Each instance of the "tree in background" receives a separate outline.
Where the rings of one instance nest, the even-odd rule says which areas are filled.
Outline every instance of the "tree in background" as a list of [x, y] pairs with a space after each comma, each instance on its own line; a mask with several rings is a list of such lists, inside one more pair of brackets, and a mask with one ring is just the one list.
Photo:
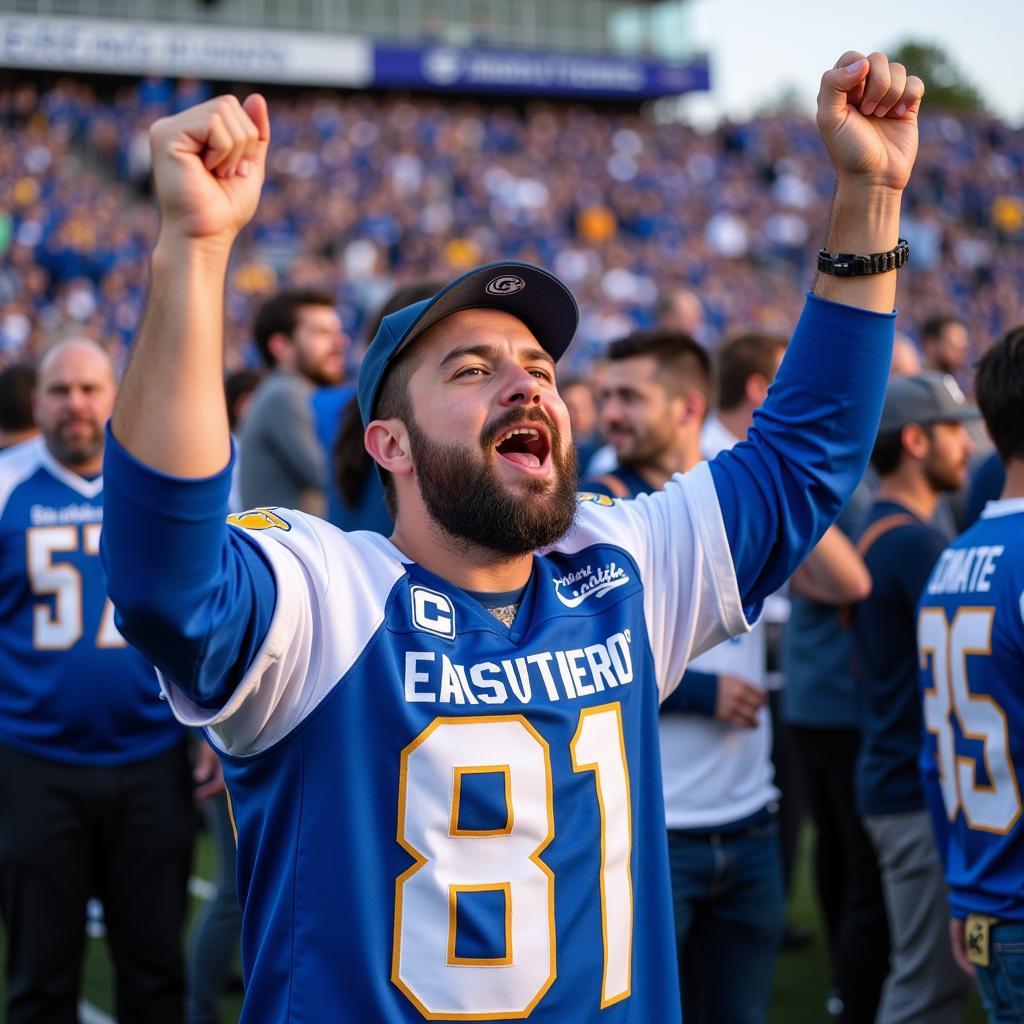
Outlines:
[[986, 112], [986, 106], [981, 94], [963, 75], [946, 50], [935, 44], [909, 40], [900, 45], [890, 58], [905, 65], [911, 73], [923, 79], [927, 88], [927, 105], [929, 110], [941, 110], [961, 114]]

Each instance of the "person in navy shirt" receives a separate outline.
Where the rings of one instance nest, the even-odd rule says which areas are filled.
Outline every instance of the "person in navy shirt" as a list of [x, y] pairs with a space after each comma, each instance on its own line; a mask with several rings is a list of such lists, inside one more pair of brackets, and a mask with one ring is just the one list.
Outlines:
[[41, 359], [35, 409], [41, 436], [0, 454], [0, 904], [7, 935], [6, 1020], [11, 1024], [76, 1019], [88, 899], [101, 899], [115, 970], [117, 1015], [122, 1022], [180, 1024], [183, 1011], [182, 929], [194, 820], [185, 734], [161, 699], [154, 668], [118, 633], [98, 557], [102, 522], [104, 426], [115, 400], [114, 370], [107, 352], [89, 339], [73, 339], [56, 344]]
[[950, 928], [954, 955], [964, 971], [975, 973], [992, 1024], [1019, 1021], [1024, 998], [1024, 895], [1021, 878], [1024, 838], [1020, 781], [1024, 772], [1024, 393], [1024, 328], [1017, 326], [992, 346], [978, 364], [974, 392], [1006, 475], [1001, 497], [988, 503], [977, 522], [942, 552], [922, 594], [916, 623], [925, 736], [921, 757], [921, 775], [949, 890]]
[[941, 495], [962, 486], [972, 445], [964, 424], [977, 416], [950, 375], [928, 371], [890, 381], [872, 461], [881, 483], [858, 535], [858, 546], [872, 579], [871, 595], [854, 606], [852, 652], [862, 738], [856, 766], [855, 787], [858, 809], [878, 855], [891, 939], [890, 970], [882, 991], [879, 1021], [958, 1021], [966, 991], [965, 979], [952, 962], [943, 907], [945, 889], [932, 838], [917, 766], [922, 730], [916, 678], [915, 608], [931, 569], [948, 539], [931, 522]]
[[[232, 243], [257, 206], [271, 131], [266, 102], [223, 97], [155, 124], [151, 136], [162, 229], [153, 257], [150, 297], [108, 439], [105, 559], [122, 629], [157, 661], [168, 700], [181, 720], [204, 728], [221, 755], [237, 816], [246, 995], [243, 1022], [602, 1019], [611, 1024], [680, 1020], [657, 737], [658, 703], [675, 688], [690, 657], [749, 627], [763, 599], [786, 578], [832, 521], [863, 471], [880, 410], [891, 351], [896, 255], [868, 262], [865, 276], [835, 277], [842, 257], [826, 258], [773, 389], [746, 441], [637, 501], [578, 500], [569, 418], [555, 384], [555, 366], [578, 326], [576, 303], [561, 281], [530, 263], [500, 262], [471, 270], [430, 298], [386, 316], [362, 363], [357, 390], [367, 446], [397, 503], [394, 534], [346, 533], [301, 512], [263, 507], [223, 523], [231, 457], [221, 385], [223, 284]], [[827, 245], [832, 253], [892, 253], [897, 244], [900, 198], [916, 154], [921, 82], [880, 54], [848, 53], [822, 79], [818, 120], [839, 177]], [[153, 380], [161, 381], [162, 402], [145, 399]]]

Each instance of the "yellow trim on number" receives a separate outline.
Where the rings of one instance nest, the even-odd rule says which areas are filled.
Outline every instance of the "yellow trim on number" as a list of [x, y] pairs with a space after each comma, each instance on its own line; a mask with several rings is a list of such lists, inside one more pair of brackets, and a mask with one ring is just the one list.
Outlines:
[[[511, 767], [505, 763], [498, 765], [464, 766], [455, 766], [453, 770], [453, 787], [452, 806], [449, 830], [449, 836], [474, 837], [500, 836], [510, 834], [514, 826], [514, 811], [512, 801], [511, 778]], [[463, 776], [477, 774], [498, 774], [504, 774], [504, 790], [506, 806], [506, 825], [500, 828], [485, 830], [460, 829], [458, 825], [461, 803], [461, 789]]]
[[[415, 862], [396, 878], [391, 981], [427, 1020], [507, 1020], [528, 1018], [556, 979], [556, 938], [554, 908], [554, 873], [539, 857], [554, 838], [553, 790], [549, 744], [522, 714], [436, 718], [401, 752], [398, 791], [396, 841]], [[485, 1014], [474, 1012], [435, 1013], [428, 1010], [400, 976], [400, 963], [404, 883], [428, 863], [428, 859], [407, 841], [404, 834], [408, 788], [407, 777], [409, 756], [442, 725], [473, 726], [490, 723], [519, 722], [537, 741], [543, 750], [546, 790], [545, 797], [548, 827], [545, 837], [529, 857], [548, 878], [547, 895], [550, 959], [548, 976], [534, 997], [522, 1012]], [[510, 921], [512, 912], [510, 896], [506, 904]]]
[[[511, 884], [507, 882], [493, 884], [489, 883], [479, 884], [449, 884], [449, 929], [447, 953], [447, 966], [470, 966], [499, 967], [508, 966], [513, 963], [511, 900]], [[502, 957], [482, 958], [460, 957], [455, 952], [457, 936], [457, 906], [459, 894], [471, 892], [493, 892], [502, 891], [505, 900], [504, 921], [505, 953]]]

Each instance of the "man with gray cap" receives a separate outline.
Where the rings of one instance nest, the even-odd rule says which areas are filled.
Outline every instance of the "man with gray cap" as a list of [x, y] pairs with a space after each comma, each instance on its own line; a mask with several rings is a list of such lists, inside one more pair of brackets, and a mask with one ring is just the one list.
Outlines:
[[917, 683], [915, 608], [935, 561], [949, 540], [932, 522], [939, 496], [962, 486], [972, 445], [964, 424], [978, 417], [951, 375], [928, 371], [890, 381], [871, 461], [880, 478], [879, 490], [864, 522], [858, 546], [873, 580], [871, 595], [855, 606], [853, 617], [853, 664], [861, 715], [862, 742], [855, 773], [858, 809], [878, 853], [891, 935], [891, 962], [877, 1019], [888, 1024], [957, 1022], [968, 987], [949, 950], [944, 877], [934, 846], [918, 768], [923, 726]]
[[634, 502], [578, 498], [569, 419], [555, 382], [555, 364], [574, 336], [578, 311], [566, 286], [541, 268], [510, 261], [474, 269], [430, 297], [385, 317], [363, 361], [357, 390], [366, 446], [388, 481], [396, 512], [393, 536], [341, 531], [302, 512], [259, 508], [223, 524], [231, 457], [222, 390], [221, 298], [231, 244], [256, 209], [269, 139], [269, 117], [263, 97], [223, 97], [156, 123], [150, 135], [161, 222], [145, 323], [139, 332], [108, 442], [105, 551], [111, 591], [125, 634], [154, 656], [170, 706], [183, 721], [205, 728], [223, 761], [237, 821], [239, 891], [244, 902], [245, 1022], [509, 1020], [671, 1024], [680, 1020], [657, 739], [657, 704], [677, 683], [690, 656], [747, 628], [761, 601], [789, 575], [840, 509], [862, 472], [880, 410], [891, 352], [895, 273], [908, 254], [898, 235], [899, 203], [915, 157], [922, 83], [881, 54], [847, 53], [822, 78], [817, 121], [838, 172], [836, 199], [813, 293], [749, 441], [669, 481], [661, 491]]

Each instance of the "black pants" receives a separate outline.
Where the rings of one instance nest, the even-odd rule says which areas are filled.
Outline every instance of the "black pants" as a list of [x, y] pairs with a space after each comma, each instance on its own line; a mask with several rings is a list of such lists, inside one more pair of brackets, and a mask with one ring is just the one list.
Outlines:
[[815, 879], [818, 896], [826, 924], [832, 968], [844, 1005], [842, 1024], [870, 1024], [874, 1022], [889, 962], [889, 934], [880, 875], [874, 850], [854, 806], [854, 769], [860, 742], [859, 733], [853, 729], [823, 729], [792, 725], [788, 726], [800, 762], [804, 788], [817, 831], [815, 855]]
[[772, 750], [771, 755], [774, 771], [774, 782], [780, 793], [778, 817], [784, 888], [787, 904], [791, 890], [796, 861], [799, 851], [799, 837], [805, 814], [805, 800], [801, 778], [792, 741], [788, 733], [789, 727], [781, 715], [782, 690], [769, 690], [769, 709], [772, 725]]
[[0, 747], [0, 905], [8, 937], [6, 1024], [77, 1024], [80, 977], [84, 949], [86, 902], [94, 895], [102, 901], [109, 944], [116, 974], [116, 1014], [120, 1024], [182, 1024], [184, 979], [181, 939], [195, 822], [188, 757], [183, 743], [154, 758], [130, 765], [106, 768], [71, 766], [34, 757], [7, 747]]

